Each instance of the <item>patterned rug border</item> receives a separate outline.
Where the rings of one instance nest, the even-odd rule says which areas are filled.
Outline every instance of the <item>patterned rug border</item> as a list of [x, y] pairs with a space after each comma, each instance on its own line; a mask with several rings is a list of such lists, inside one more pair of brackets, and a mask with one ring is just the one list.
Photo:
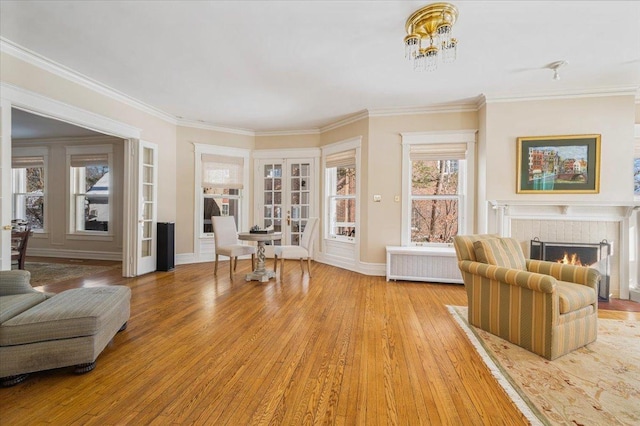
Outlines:
[[510, 381], [507, 374], [502, 370], [485, 348], [483, 344], [474, 331], [468, 324], [465, 319], [461, 317], [457, 310], [457, 306], [445, 305], [454, 319], [466, 335], [487, 367], [490, 371], [492, 375], [528, 421], [534, 426], [542, 425], [546, 424], [539, 417], [543, 417], [533, 405], [527, 399], [522, 396]]

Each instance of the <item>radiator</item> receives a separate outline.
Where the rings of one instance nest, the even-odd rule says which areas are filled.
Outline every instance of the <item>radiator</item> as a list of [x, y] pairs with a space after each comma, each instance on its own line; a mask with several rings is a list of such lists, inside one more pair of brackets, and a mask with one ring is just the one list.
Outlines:
[[393, 280], [424, 281], [438, 283], [462, 283], [462, 277], [457, 265], [457, 260], [455, 252], [453, 248], [425, 247], [386, 247], [386, 281]]

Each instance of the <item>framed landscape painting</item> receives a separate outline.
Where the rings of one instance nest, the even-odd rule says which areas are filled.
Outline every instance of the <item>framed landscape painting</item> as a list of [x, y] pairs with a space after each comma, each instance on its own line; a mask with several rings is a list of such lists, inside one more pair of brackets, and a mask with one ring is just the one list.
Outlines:
[[599, 193], [600, 146], [601, 134], [588, 134], [586, 135], [553, 136], [519, 137], [517, 141], [517, 193]]

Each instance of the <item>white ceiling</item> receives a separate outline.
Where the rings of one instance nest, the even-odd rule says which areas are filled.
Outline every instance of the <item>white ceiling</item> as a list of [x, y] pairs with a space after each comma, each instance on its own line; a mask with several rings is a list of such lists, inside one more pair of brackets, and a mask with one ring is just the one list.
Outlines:
[[[459, 40], [458, 60], [431, 73], [415, 73], [405, 60], [402, 42], [406, 17], [429, 2], [421, 1], [12, 1], [0, 1], [0, 35], [5, 39], [173, 116], [218, 126], [262, 132], [317, 129], [363, 110], [395, 110], [475, 102], [482, 95], [492, 98], [555, 95], [628, 90], [640, 88], [640, 1], [453, 1], [460, 11], [453, 33]], [[561, 70], [561, 81], [552, 80], [553, 72], [544, 66], [562, 59], [570, 63]]]

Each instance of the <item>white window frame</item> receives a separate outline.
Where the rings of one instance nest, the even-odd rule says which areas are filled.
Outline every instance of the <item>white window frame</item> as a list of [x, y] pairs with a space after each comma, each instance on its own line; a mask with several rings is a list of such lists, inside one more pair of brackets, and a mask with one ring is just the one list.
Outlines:
[[[338, 241], [355, 244], [359, 238], [360, 230], [360, 215], [361, 209], [360, 205], [361, 171], [360, 159], [361, 151], [361, 137], [357, 137], [322, 147], [322, 169], [325, 177], [324, 182], [324, 217], [326, 221], [326, 225], [324, 228], [324, 240]], [[336, 177], [335, 168], [327, 168], [327, 158], [331, 155], [351, 150], [355, 150], [356, 192], [354, 195], [336, 195]], [[332, 205], [331, 200], [336, 200], [339, 199], [355, 199], [356, 211], [355, 222], [349, 222], [341, 224], [344, 226], [353, 226], [355, 230], [355, 237], [336, 235], [332, 233], [334, 226], [331, 209]]]
[[[66, 159], [67, 195], [67, 239], [76, 239], [99, 240], [112, 241], [114, 234], [114, 198], [112, 193], [114, 186], [113, 151], [113, 145], [109, 144], [98, 145], [66, 146]], [[109, 225], [107, 231], [85, 230], [77, 230], [76, 221], [77, 221], [76, 202], [76, 198], [80, 193], [76, 192], [78, 181], [82, 177], [75, 174], [71, 165], [71, 159], [73, 155], [89, 155], [91, 154], [106, 154], [109, 171], [109, 185], [110, 191], [108, 200], [109, 216]]]
[[[401, 227], [401, 246], [452, 247], [452, 243], [423, 243], [411, 241], [411, 212], [412, 200], [416, 197], [412, 197], [412, 166], [410, 158], [411, 146], [416, 145], [426, 146], [430, 145], [455, 144], [466, 143], [466, 156], [464, 160], [459, 160], [459, 192], [457, 196], [459, 201], [458, 210], [458, 235], [469, 233], [473, 228], [473, 210], [475, 203], [475, 159], [476, 129], [465, 130], [436, 132], [421, 132], [401, 133], [402, 141], [402, 193], [403, 197]], [[448, 199], [452, 196], [443, 196]]]
[[[249, 199], [250, 167], [250, 160], [251, 150], [245, 149], [203, 144], [197, 143], [193, 143], [194, 147], [195, 176], [194, 177], [194, 200], [195, 204], [194, 227], [194, 253], [199, 253], [199, 244], [196, 243], [200, 239], [213, 239], [213, 232], [209, 233], [204, 233], [204, 201], [205, 197], [209, 197], [204, 194], [202, 186], [202, 154], [208, 154], [243, 158], [243, 189], [241, 189], [239, 195], [224, 196], [224, 198], [234, 198], [240, 200], [240, 213], [239, 217], [238, 230], [249, 229]], [[219, 196], [210, 196], [210, 198], [219, 198]]]
[[[343, 195], [336, 195], [337, 177], [337, 171], [338, 167], [325, 168], [325, 184], [328, 210], [326, 236], [326, 238], [350, 242], [354, 241], [355, 237], [334, 234], [333, 231], [335, 227], [351, 227], [356, 228], [356, 222], [340, 222], [334, 221], [334, 208], [338, 200], [357, 200], [357, 194]], [[357, 168], [356, 170], [356, 180], [357, 178]], [[355, 163], [353, 167], [355, 168]]]
[[[635, 141], [634, 144], [634, 160], [640, 158], [640, 124], [636, 124], [634, 130]], [[636, 195], [634, 190], [634, 200], [636, 201], [640, 201], [640, 195]], [[633, 180], [633, 175], [632, 178]]]
[[[32, 229], [33, 234], [44, 234], [48, 233], [48, 158], [49, 149], [42, 147], [28, 147], [26, 148], [16, 148], [12, 149], [12, 157], [43, 157], [44, 180], [43, 203], [44, 203], [43, 220], [43, 229]], [[18, 195], [28, 195], [26, 192], [26, 176], [24, 172], [20, 172], [17, 170], [27, 170], [23, 169], [12, 168], [12, 215], [16, 208], [16, 199]]]

